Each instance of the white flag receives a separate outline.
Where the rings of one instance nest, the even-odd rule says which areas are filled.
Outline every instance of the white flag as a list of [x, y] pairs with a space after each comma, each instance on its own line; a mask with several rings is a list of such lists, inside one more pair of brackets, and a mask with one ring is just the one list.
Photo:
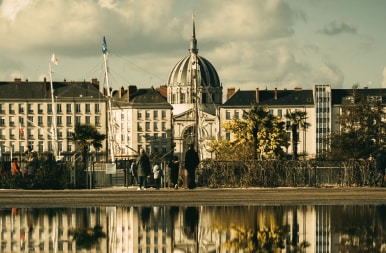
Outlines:
[[58, 60], [53, 52], [51, 60], [55, 65], [58, 65]]

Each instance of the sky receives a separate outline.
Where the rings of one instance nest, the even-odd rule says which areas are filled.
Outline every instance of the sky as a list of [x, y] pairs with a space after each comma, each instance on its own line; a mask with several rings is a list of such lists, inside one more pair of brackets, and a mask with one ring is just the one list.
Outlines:
[[[94, 77], [104, 82], [102, 43], [103, 36], [106, 37], [108, 51], [109, 83], [113, 89], [135, 85], [140, 88], [158, 87], [165, 84], [171, 71], [180, 59], [187, 56], [192, 32], [192, 13], [195, 18], [196, 35], [199, 54], [209, 60], [216, 68], [225, 92], [228, 87], [244, 90], [265, 89], [292, 89], [298, 86], [308, 90], [315, 84], [331, 84], [333, 88], [350, 88], [354, 85], [372, 88], [386, 87], [386, 59], [385, 0], [167, 0], [79, 0], [75, 1], [61, 0], [0, 0], [0, 81], [12, 81], [16, 78], [32, 81], [39, 81], [49, 77], [49, 64], [52, 68], [53, 81], [90, 81]], [[58, 60], [58, 65], [50, 64], [53, 52]]]

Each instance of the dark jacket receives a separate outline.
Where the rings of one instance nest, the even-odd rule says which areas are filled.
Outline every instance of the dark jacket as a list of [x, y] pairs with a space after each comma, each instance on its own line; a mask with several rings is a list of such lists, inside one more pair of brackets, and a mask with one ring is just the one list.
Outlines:
[[150, 170], [151, 170], [149, 157], [144, 153], [140, 153], [142, 154], [138, 157], [137, 164], [138, 169], [137, 174], [139, 176], [147, 176], [150, 174]]
[[198, 154], [193, 148], [191, 148], [186, 152], [185, 157], [185, 168], [188, 170], [195, 170], [199, 163], [199, 159]]
[[376, 154], [375, 160], [376, 164], [376, 168], [378, 171], [382, 171], [383, 170], [384, 172], [386, 165], [386, 155], [385, 151], [382, 150], [380, 151]]

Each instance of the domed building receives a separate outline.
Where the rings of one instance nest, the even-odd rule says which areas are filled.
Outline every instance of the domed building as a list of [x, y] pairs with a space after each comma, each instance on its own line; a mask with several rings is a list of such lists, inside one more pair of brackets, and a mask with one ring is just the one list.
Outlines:
[[175, 148], [174, 152], [182, 159], [188, 144], [194, 143], [200, 155], [200, 159], [210, 158], [211, 155], [208, 149], [208, 145], [211, 140], [215, 139], [218, 131], [217, 129], [216, 110], [217, 106], [222, 104], [222, 84], [215, 68], [210, 61], [198, 54], [197, 42], [195, 30], [195, 21], [193, 18], [193, 31], [188, 55], [179, 60], [170, 73], [167, 83], [167, 100], [173, 107], [173, 126], [174, 128], [173, 135], [175, 143]]

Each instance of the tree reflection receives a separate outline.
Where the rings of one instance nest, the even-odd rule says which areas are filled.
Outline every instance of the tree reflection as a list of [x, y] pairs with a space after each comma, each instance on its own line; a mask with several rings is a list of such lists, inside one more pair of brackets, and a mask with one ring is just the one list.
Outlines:
[[[332, 211], [333, 217], [333, 221], [335, 224], [335, 232], [340, 235], [339, 248], [341, 252], [386, 252], [386, 245], [384, 239], [386, 236], [385, 216], [386, 210], [385, 206], [346, 206], [348, 207], [336, 209], [334, 207]], [[345, 217], [345, 219], [335, 219], [335, 217]]]
[[90, 249], [95, 245], [98, 243], [100, 238], [105, 238], [106, 234], [102, 231], [102, 227], [99, 225], [95, 225], [94, 228], [77, 228], [69, 231], [69, 234], [73, 236], [73, 240], [75, 240], [78, 248], [86, 249]]

